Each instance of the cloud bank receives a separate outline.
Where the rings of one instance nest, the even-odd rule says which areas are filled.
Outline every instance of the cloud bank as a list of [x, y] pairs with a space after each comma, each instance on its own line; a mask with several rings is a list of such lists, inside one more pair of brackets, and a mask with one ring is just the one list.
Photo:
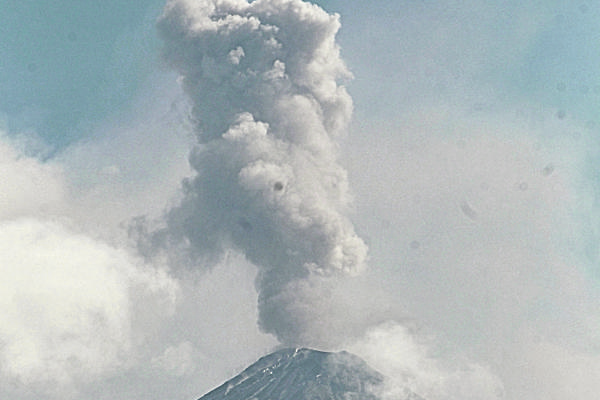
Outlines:
[[85, 384], [115, 375], [135, 365], [143, 335], [134, 324], [140, 303], [152, 304], [158, 312], [166, 314], [172, 312], [178, 285], [159, 269], [144, 265], [139, 258], [76, 229], [72, 221], [60, 213], [68, 199], [62, 168], [55, 164], [43, 163], [18, 151], [7, 138], [0, 143], [0, 152], [3, 156], [0, 171], [3, 181], [2, 201], [6, 203], [0, 215], [0, 362], [0, 392], [11, 398], [26, 398], [37, 393], [52, 397], [71, 397]]
[[259, 293], [259, 322], [262, 329], [276, 335], [282, 343], [295, 344], [304, 341], [309, 334], [292, 311], [310, 295], [301, 288], [308, 280], [357, 273], [364, 269], [367, 249], [347, 217], [351, 202], [345, 170], [337, 162], [338, 138], [343, 135], [352, 110], [351, 99], [340, 82], [350, 76], [340, 57], [335, 35], [339, 27], [338, 16], [328, 14], [318, 7], [298, 0], [256, 1], [249, 3], [243, 0], [211, 1], [174, 0], [168, 2], [158, 24], [160, 32], [165, 41], [165, 59], [181, 76], [181, 84], [191, 100], [197, 143], [190, 155], [190, 163], [197, 175], [183, 182], [184, 199], [166, 215], [166, 226], [144, 236], [141, 225], [141, 247], [148, 254], [157, 248], [165, 249], [173, 265], [212, 265], [228, 248], [239, 250], [260, 269], [256, 282]]

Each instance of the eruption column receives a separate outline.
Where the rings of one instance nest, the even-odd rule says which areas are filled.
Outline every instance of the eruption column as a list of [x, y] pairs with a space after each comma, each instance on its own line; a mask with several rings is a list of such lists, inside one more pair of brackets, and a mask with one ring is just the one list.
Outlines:
[[297, 0], [257, 0], [249, 3], [245, 0], [170, 0], [159, 21], [159, 30], [165, 42], [165, 59], [181, 76], [182, 85], [192, 104], [192, 116], [197, 142], [190, 155], [190, 162], [197, 175], [183, 183], [184, 195], [181, 203], [167, 212], [165, 227], [150, 234], [152, 242], [166, 248], [181, 264], [208, 265], [229, 248], [238, 249], [260, 269], [256, 282], [259, 293], [259, 323], [262, 329], [275, 335], [285, 344], [299, 344], [306, 335], [306, 325], [298, 311], [310, 307], [305, 288], [311, 279], [357, 273], [364, 268], [367, 249], [346, 216], [350, 201], [346, 171], [337, 162], [337, 140], [344, 132], [352, 112], [352, 100], [340, 82], [351, 77], [340, 56], [335, 37], [340, 25], [338, 15], [330, 15], [317, 6]]

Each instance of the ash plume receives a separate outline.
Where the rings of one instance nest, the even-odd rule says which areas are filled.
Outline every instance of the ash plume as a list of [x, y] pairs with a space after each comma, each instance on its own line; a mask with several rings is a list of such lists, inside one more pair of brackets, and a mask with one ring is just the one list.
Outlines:
[[356, 274], [365, 267], [367, 247], [357, 235], [347, 215], [351, 201], [346, 172], [337, 162], [338, 140], [344, 133], [352, 111], [352, 100], [341, 83], [351, 76], [340, 57], [335, 37], [340, 25], [338, 15], [330, 15], [317, 6], [296, 0], [170, 0], [157, 25], [165, 42], [164, 56], [169, 65], [180, 74], [181, 83], [191, 102], [191, 116], [197, 141], [188, 158], [196, 176], [183, 181], [183, 197], [180, 203], [167, 212], [164, 226], [144, 235], [148, 251], [164, 250], [173, 264], [208, 267], [231, 248], [242, 253], [259, 268], [256, 284], [259, 295], [259, 324], [264, 331], [274, 334], [284, 344], [299, 344], [306, 335], [304, 323], [298, 312], [310, 307], [310, 297], [315, 296], [312, 281], [334, 276]]

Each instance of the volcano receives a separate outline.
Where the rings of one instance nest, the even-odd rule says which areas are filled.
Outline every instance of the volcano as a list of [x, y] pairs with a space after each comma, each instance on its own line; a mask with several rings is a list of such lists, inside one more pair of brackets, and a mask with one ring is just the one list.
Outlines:
[[[383, 392], [384, 376], [370, 367], [360, 358], [345, 351], [334, 353], [301, 348], [292, 348], [277, 351], [261, 358], [238, 375], [200, 398], [199, 400], [381, 400], [380, 394]], [[425, 400], [408, 390], [400, 400]]]

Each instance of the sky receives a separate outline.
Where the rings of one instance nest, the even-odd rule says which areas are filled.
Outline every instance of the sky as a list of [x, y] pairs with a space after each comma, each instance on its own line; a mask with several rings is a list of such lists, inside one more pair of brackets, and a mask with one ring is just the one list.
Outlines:
[[592, 2], [553, 1], [319, 1], [314, 5], [297, 0], [138, 0], [26, 2], [0, 3], [0, 272], [0, 397], [15, 399], [193, 399], [221, 384], [261, 356], [284, 345], [352, 351], [389, 377], [383, 398], [394, 399], [407, 387], [429, 400], [472, 399], [592, 399], [600, 389], [600, 220], [599, 129], [600, 79], [594, 67], [600, 64], [600, 7]]

